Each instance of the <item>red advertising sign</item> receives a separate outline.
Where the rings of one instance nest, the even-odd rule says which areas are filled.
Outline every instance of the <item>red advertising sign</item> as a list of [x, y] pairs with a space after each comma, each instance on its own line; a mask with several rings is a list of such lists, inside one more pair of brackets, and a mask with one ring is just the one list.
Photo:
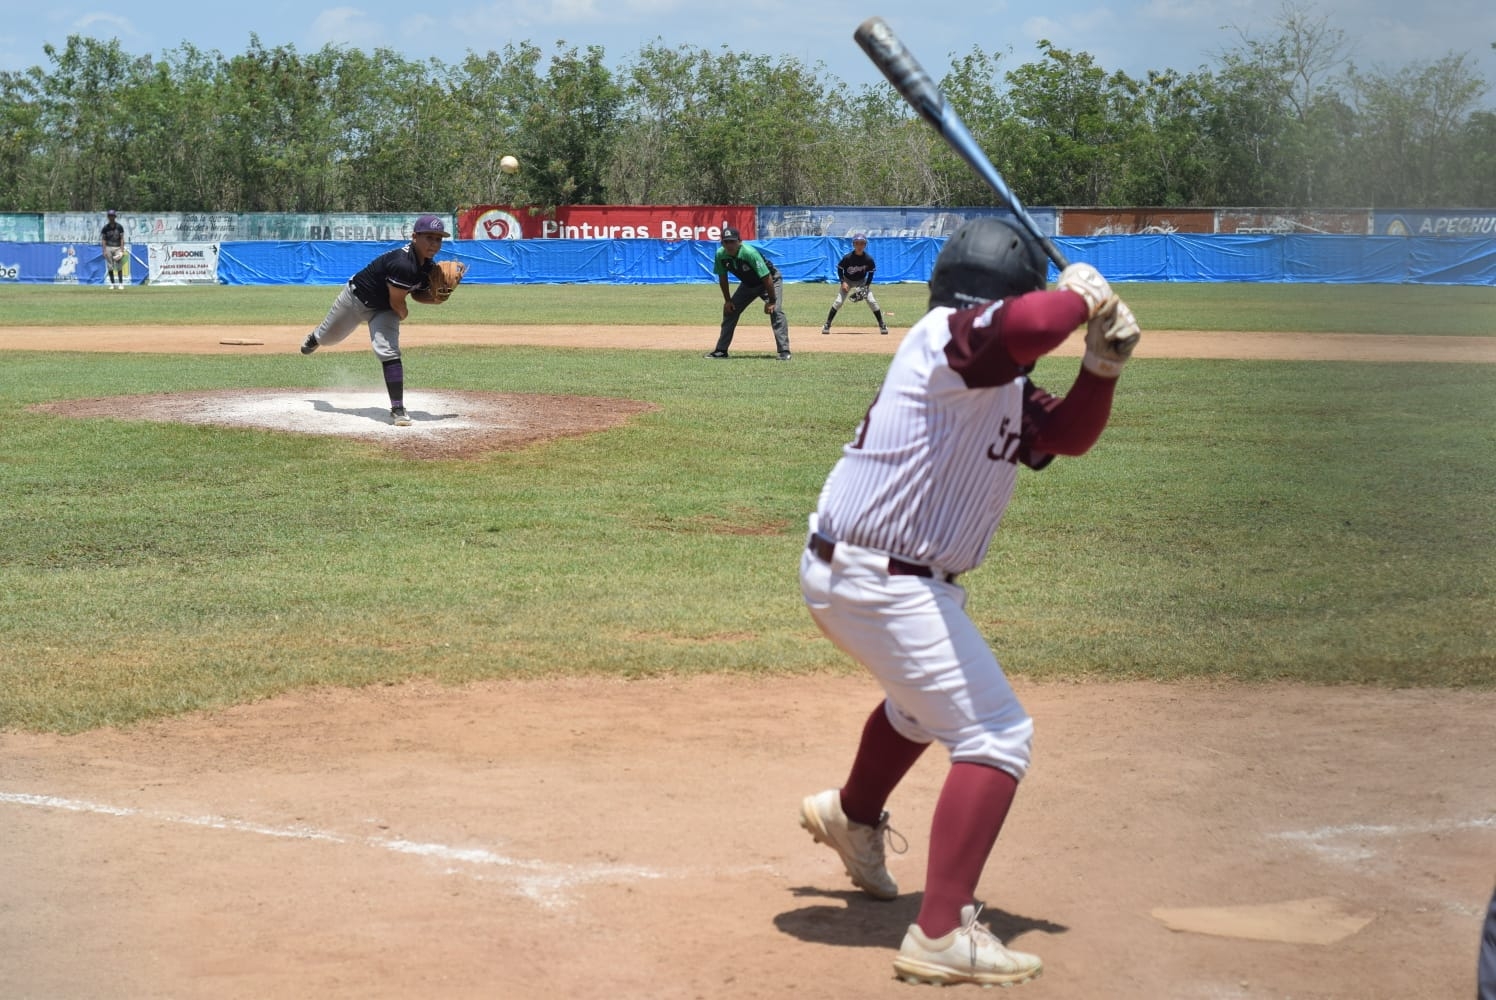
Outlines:
[[560, 206], [547, 215], [528, 207], [481, 205], [460, 210], [457, 214], [457, 239], [642, 239], [719, 241], [723, 226], [736, 227], [744, 240], [756, 239], [756, 212], [754, 206]]

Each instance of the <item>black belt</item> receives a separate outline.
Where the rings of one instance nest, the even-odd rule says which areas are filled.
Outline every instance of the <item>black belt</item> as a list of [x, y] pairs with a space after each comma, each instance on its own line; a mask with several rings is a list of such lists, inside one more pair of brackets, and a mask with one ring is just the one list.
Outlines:
[[[888, 574], [940, 579], [946, 582], [955, 582], [956, 574], [937, 573], [930, 567], [912, 563], [893, 557], [889, 557], [887, 567]], [[807, 547], [816, 557], [829, 564], [832, 562], [836, 545], [832, 540], [817, 532], [811, 535]]]
[[351, 295], [366, 308], [371, 309], [376, 309], [380, 308], [370, 304], [364, 300], [359, 294], [354, 282], [350, 279], [347, 283], [347, 287]]

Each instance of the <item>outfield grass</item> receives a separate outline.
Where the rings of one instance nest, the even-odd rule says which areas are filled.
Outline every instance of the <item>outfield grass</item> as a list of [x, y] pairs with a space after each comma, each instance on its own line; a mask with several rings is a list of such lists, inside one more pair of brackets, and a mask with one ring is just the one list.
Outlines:
[[[1471, 286], [1178, 284], [1121, 284], [1117, 286], [1147, 329], [1166, 330], [1369, 333], [1374, 334], [1496, 336], [1496, 288]], [[6, 326], [233, 325], [315, 325], [338, 291], [334, 286], [287, 286], [135, 287], [120, 295], [95, 286], [0, 285], [0, 339]], [[420, 324], [715, 326], [720, 314], [720, 299], [714, 283], [645, 286], [467, 285], [441, 308], [416, 307]], [[793, 283], [784, 290], [787, 314], [795, 326], [820, 325], [834, 296], [833, 285]], [[922, 283], [878, 285], [878, 300], [895, 328], [907, 327], [925, 311], [927, 290]]]
[[[801, 606], [795, 577], [806, 512], [882, 376], [886, 357], [804, 353], [791, 365], [704, 366], [695, 353], [429, 347], [406, 359], [413, 383], [430, 388], [633, 396], [661, 406], [621, 429], [471, 461], [411, 462], [353, 441], [197, 426], [71, 419], [29, 412], [26, 405], [60, 398], [302, 384], [307, 372], [300, 356], [185, 356], [6, 352], [0, 474], [0, 726], [71, 731], [255, 699], [305, 685], [589, 674], [797, 673], [850, 667], [818, 634]], [[1091, 455], [1024, 478], [987, 565], [967, 578], [971, 611], [1012, 673], [1045, 678], [1225, 678], [1452, 686], [1496, 684], [1496, 366], [1180, 361], [1140, 358], [1125, 373], [1112, 426]], [[1074, 359], [1045, 359], [1036, 377], [1056, 391], [1069, 387]], [[159, 301], [248, 290], [144, 289]], [[146, 298], [119, 294], [104, 304], [117, 313]], [[627, 300], [606, 312], [634, 323]]]

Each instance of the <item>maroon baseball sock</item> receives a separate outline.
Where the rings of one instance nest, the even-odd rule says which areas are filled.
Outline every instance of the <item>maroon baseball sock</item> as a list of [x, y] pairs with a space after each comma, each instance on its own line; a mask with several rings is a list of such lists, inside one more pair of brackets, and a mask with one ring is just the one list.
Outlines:
[[886, 715], [884, 703], [880, 703], [866, 721], [857, 753], [845, 785], [841, 790], [842, 809], [849, 819], [865, 825], [876, 825], [893, 790], [929, 745], [908, 740], [894, 730]]
[[1019, 781], [1006, 771], [983, 764], [960, 762], [953, 764], [944, 784], [932, 820], [925, 892], [916, 922], [928, 937], [939, 938], [959, 926], [961, 907], [972, 903], [978, 881], [1000, 832], [1016, 792]]

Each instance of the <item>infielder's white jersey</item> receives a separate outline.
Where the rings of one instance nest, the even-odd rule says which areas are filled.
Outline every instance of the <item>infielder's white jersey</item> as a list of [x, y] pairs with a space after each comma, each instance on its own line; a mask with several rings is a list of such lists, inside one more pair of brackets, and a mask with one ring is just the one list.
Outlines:
[[1002, 303], [994, 302], [979, 310], [934, 309], [911, 328], [895, 355], [881, 389], [825, 483], [818, 501], [817, 530], [832, 540], [881, 551], [950, 574], [964, 573], [981, 564], [1016, 484], [1019, 463], [1039, 470], [1054, 457], [1032, 451], [1034, 417], [1057, 400], [1031, 383], [1005, 351], [992, 349], [997, 338], [992, 323]]

